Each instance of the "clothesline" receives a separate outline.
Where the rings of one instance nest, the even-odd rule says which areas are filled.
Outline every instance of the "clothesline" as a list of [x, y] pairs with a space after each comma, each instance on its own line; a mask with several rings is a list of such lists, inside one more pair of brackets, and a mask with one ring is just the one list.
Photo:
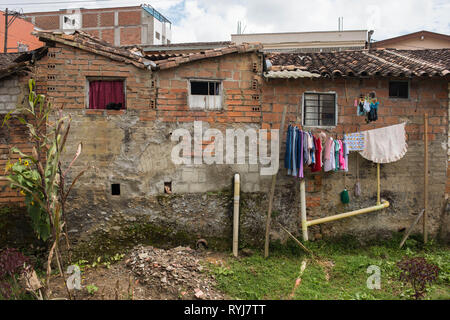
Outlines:
[[406, 123], [375, 129], [354, 133], [344, 134], [344, 139], [334, 139], [328, 136], [323, 132], [314, 135], [309, 131], [304, 131], [296, 126], [288, 125], [286, 142], [285, 163], [285, 167], [288, 175], [294, 176], [300, 178], [304, 178], [304, 169], [309, 166], [312, 172], [320, 172], [339, 171], [348, 172], [348, 156], [350, 151], [357, 151], [366, 159], [378, 163], [389, 163], [399, 160], [406, 154], [407, 148], [405, 127]]

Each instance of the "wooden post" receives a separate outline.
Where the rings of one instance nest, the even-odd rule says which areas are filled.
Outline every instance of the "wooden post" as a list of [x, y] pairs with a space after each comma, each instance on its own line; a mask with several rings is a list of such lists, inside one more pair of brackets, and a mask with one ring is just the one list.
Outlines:
[[424, 158], [425, 156], [424, 163], [424, 202], [423, 225], [423, 229], [424, 243], [427, 243], [428, 237], [427, 229], [426, 224], [427, 224], [428, 202], [428, 115], [426, 112], [424, 115]]
[[423, 209], [421, 212], [414, 221], [406, 232], [399, 246], [400, 250], [401, 249], [403, 245], [406, 241], [412, 231], [414, 227], [418, 222], [422, 216], [425, 210]]
[[[267, 216], [266, 223], [265, 246], [264, 254], [265, 258], [267, 258], [269, 253], [269, 239], [270, 231], [271, 215], [273, 204], [273, 200], [275, 189], [277, 174], [278, 170], [277, 169], [275, 173], [272, 177], [271, 186], [269, 196], [269, 203]], [[282, 116], [281, 126], [279, 132], [279, 143], [278, 158], [281, 149], [281, 145], [283, 137], [284, 127], [285, 123], [285, 119], [287, 110], [287, 106], [284, 106], [284, 108]], [[277, 151], [271, 150], [271, 152], [275, 152]]]

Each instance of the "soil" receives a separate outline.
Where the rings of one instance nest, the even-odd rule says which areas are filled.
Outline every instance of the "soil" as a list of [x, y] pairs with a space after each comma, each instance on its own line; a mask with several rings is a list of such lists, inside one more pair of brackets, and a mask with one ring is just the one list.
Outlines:
[[[223, 265], [226, 254], [199, 249], [195, 250], [188, 247], [179, 247], [166, 250], [152, 247], [137, 246], [125, 255], [123, 259], [107, 268], [103, 266], [91, 267], [85, 269], [81, 274], [81, 290], [71, 290], [73, 300], [189, 300], [193, 299], [206, 300], [219, 300], [228, 298], [216, 288], [216, 282], [213, 275], [205, 272], [205, 265], [210, 264]], [[51, 299], [68, 299], [68, 294], [64, 281], [60, 275], [56, 274], [50, 280]], [[89, 293], [87, 286], [94, 286], [98, 289], [94, 292]]]

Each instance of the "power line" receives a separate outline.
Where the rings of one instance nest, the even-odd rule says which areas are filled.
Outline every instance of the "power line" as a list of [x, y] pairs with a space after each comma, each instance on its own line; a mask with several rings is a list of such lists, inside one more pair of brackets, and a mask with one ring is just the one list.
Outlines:
[[59, 4], [64, 4], [83, 3], [100, 2], [111, 1], [109, 0], [81, 0], [77, 1], [63, 1], [49, 2], [29, 3], [16, 3], [2, 4], [2, 6], [21, 6], [36, 5], [40, 5]]

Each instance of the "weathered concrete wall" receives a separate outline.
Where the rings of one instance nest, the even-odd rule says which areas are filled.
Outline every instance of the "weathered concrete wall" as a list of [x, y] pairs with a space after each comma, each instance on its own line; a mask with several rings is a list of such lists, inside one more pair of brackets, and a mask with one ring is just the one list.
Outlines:
[[19, 101], [20, 95], [21, 97], [22, 91], [19, 83], [19, 79], [16, 75], [0, 81], [0, 114], [5, 114], [9, 112], [14, 109]]
[[[304, 91], [338, 92], [338, 126], [325, 132], [342, 137], [343, 133], [376, 128], [407, 121], [409, 152], [398, 162], [381, 166], [382, 197], [391, 202], [389, 209], [310, 228], [310, 238], [355, 234], [365, 238], [386, 235], [409, 226], [423, 204], [423, 113], [430, 114], [430, 210], [429, 219], [431, 236], [436, 236], [442, 225], [442, 209], [447, 179], [448, 106], [448, 81], [439, 79], [411, 80], [411, 99], [389, 99], [387, 89], [388, 79], [340, 80], [262, 80], [260, 55], [253, 53], [228, 55], [186, 64], [177, 68], [151, 73], [76, 49], [57, 44], [50, 52], [54, 54], [39, 61], [40, 89], [59, 105], [63, 104], [73, 120], [65, 161], [69, 163], [79, 141], [83, 141], [83, 152], [68, 177], [68, 184], [85, 166], [94, 166], [78, 182], [69, 200], [69, 230], [73, 240], [94, 250], [107, 250], [138, 241], [195, 243], [197, 238], [206, 238], [213, 247], [231, 247], [232, 209], [232, 178], [237, 171], [242, 179], [241, 225], [240, 236], [243, 244], [261, 245], [263, 239], [270, 177], [259, 175], [260, 165], [208, 165], [204, 164], [176, 165], [171, 161], [171, 150], [178, 142], [172, 141], [171, 134], [178, 128], [186, 128], [193, 134], [193, 121], [203, 121], [203, 129], [252, 128], [279, 128], [283, 106], [288, 105], [288, 122], [300, 123], [301, 98]], [[345, 178], [343, 173], [311, 173], [306, 169], [308, 218], [316, 218], [370, 206], [376, 203], [376, 166], [353, 152], [349, 159], [349, 171]], [[126, 77], [127, 110], [86, 110], [86, 80], [88, 76]], [[300, 230], [298, 179], [286, 176], [282, 167], [279, 173], [274, 203], [274, 219], [298, 234]], [[190, 110], [188, 104], [188, 82], [189, 78], [222, 79], [224, 93], [223, 109], [214, 111]], [[363, 117], [357, 117], [353, 101], [357, 96], [375, 90], [380, 102], [378, 122], [366, 125]], [[356, 177], [356, 156], [359, 160], [362, 195], [346, 205], [340, 204], [339, 194], [346, 185], [352, 195]], [[271, 239], [285, 240], [286, 236], [274, 222]], [[111, 195], [111, 184], [120, 184], [120, 195]], [[172, 194], [164, 194], [164, 183], [171, 183]], [[283, 138], [280, 164], [283, 164], [284, 142]], [[204, 147], [211, 141], [202, 141]]]

